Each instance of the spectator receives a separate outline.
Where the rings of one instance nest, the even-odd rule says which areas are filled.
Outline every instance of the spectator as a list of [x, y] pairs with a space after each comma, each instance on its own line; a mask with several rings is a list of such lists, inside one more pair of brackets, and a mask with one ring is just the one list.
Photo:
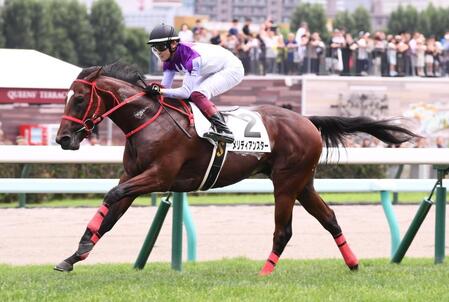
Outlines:
[[371, 141], [370, 138], [364, 138], [362, 141], [361, 147], [364, 148], [368, 148], [373, 146]]
[[275, 28], [273, 25], [273, 31], [275, 35], [275, 40], [277, 49], [276, 52], [276, 61], [275, 59], [276, 65], [275, 72], [281, 74], [285, 74], [285, 67], [284, 63], [286, 58], [287, 52], [286, 54], [286, 49], [283, 37], [280, 33], [277, 26]]
[[250, 26], [252, 22], [252, 19], [250, 18], [245, 18], [245, 22], [242, 28], [242, 31], [244, 35], [248, 38], [248, 37], [252, 37], [251, 30], [250, 31]]
[[345, 46], [341, 49], [342, 55], [343, 66], [343, 70], [341, 74], [347, 76], [351, 75], [352, 64], [355, 52], [357, 48], [357, 44], [353, 39], [351, 34], [349, 33], [345, 33], [344, 37], [345, 41]]
[[267, 71], [266, 70], [266, 46], [264, 40], [267, 35], [266, 25], [262, 23], [259, 29], [259, 32], [256, 37], [257, 38], [260, 49], [259, 58], [259, 64], [257, 64], [259, 67], [259, 73], [257, 74], [264, 75], [265, 75]]
[[201, 19], [196, 19], [195, 24], [195, 25], [192, 29], [192, 31], [194, 35], [198, 32], [203, 28], [202, 21]]
[[441, 61], [443, 74], [444, 76], [448, 76], [449, 74], [449, 31], [447, 32], [446, 32], [444, 37], [442, 41], [442, 52]]
[[222, 45], [222, 42], [221, 35], [218, 30], [213, 30], [211, 34], [210, 43], [213, 44], [218, 45]]
[[373, 65], [373, 75], [378, 76], [385, 75], [383, 64], [385, 64], [386, 59], [385, 54], [386, 45], [385, 40], [385, 34], [381, 32], [376, 32], [374, 35], [374, 42], [372, 54], [373, 62], [372, 67]]
[[389, 66], [389, 76], [393, 77], [397, 75], [396, 69], [397, 59], [397, 47], [395, 37], [392, 35], [388, 35], [387, 38], [387, 43], [388, 41], [387, 48], [387, 54]]
[[0, 131], [0, 145], [11, 145], [13, 144], [12, 141], [11, 141], [5, 137], [4, 132], [1, 128]]
[[307, 57], [309, 58], [310, 66], [310, 72], [314, 74], [319, 74], [320, 64], [320, 60], [322, 53], [323, 55], [325, 45], [322, 41], [318, 32], [314, 32], [311, 36], [307, 49]]
[[28, 145], [28, 143], [24, 137], [19, 135], [19, 136], [16, 137], [16, 144], [19, 145]]
[[296, 32], [295, 39], [298, 45], [301, 44], [301, 40], [304, 35], [308, 35], [309, 34], [308, 23], [306, 22], [301, 22], [300, 26], [297, 30]]
[[251, 41], [242, 33], [241, 32], [238, 36], [238, 42], [237, 51], [239, 59], [241, 60], [244, 68], [245, 74], [246, 75], [250, 72], [251, 66], [251, 56], [250, 58]]
[[249, 73], [261, 75], [263, 71], [263, 67], [261, 65], [261, 59], [260, 59], [262, 51], [261, 48], [260, 41], [258, 38], [250, 36], [248, 44], [250, 48], [249, 52], [250, 58], [250, 68]]
[[417, 43], [420, 37], [420, 33], [419, 32], [415, 32], [413, 35], [413, 37], [408, 43], [410, 50], [411, 63], [412, 75], [415, 76], [417, 75], [417, 51], [416, 53], [417, 47]]
[[210, 39], [210, 35], [208, 31], [205, 27], [202, 27], [194, 36], [194, 41], [202, 43], [209, 43]]
[[447, 143], [445, 141], [444, 137], [440, 136], [437, 136], [435, 139], [435, 147], [440, 148], [445, 148], [447, 147]]
[[303, 35], [298, 46], [298, 56], [299, 68], [300, 74], [304, 74], [304, 73], [308, 72], [309, 66], [309, 60], [307, 56], [307, 47], [309, 43], [310, 37], [309, 38], [309, 33], [305, 33], [307, 34]]
[[184, 24], [181, 25], [181, 28], [178, 34], [179, 37], [181, 42], [193, 42], [193, 32], [189, 29], [188, 25], [184, 23]]
[[93, 134], [91, 134], [88, 139], [91, 146], [92, 145], [100, 145], [99, 140], [97, 135]]
[[412, 76], [414, 75], [412, 61], [412, 55], [413, 55], [410, 44], [411, 40], [411, 34], [407, 32], [406, 32], [401, 35], [404, 42], [408, 47], [407, 48], [404, 58], [405, 76]]
[[298, 44], [295, 39], [295, 34], [293, 33], [289, 33], [286, 40], [285, 41], [285, 46], [287, 50], [286, 63], [286, 69], [285, 67], [286, 74], [291, 75], [296, 74], [299, 69], [299, 60], [295, 60], [298, 55]]
[[266, 72], [271, 74], [275, 72], [276, 64], [276, 60], [278, 48], [277, 49], [278, 43], [278, 39], [274, 32], [271, 30], [267, 30], [266, 35], [262, 38], [264, 42], [266, 49], [265, 57]]
[[343, 69], [343, 65], [342, 54], [341, 49], [345, 47], [345, 41], [343, 33], [338, 29], [334, 29], [332, 37], [329, 44], [330, 48], [329, 49], [328, 57], [329, 59], [327, 63], [327, 68], [331, 73], [336, 74], [340, 74]]
[[425, 76], [424, 68], [425, 66], [425, 55], [426, 49], [425, 40], [424, 36], [420, 34], [416, 42], [416, 74], [419, 76]]
[[226, 48], [236, 55], [238, 54], [239, 41], [237, 37], [238, 36], [228, 34], [224, 43], [222, 46]]
[[440, 62], [440, 56], [442, 52], [442, 46], [440, 42], [435, 40], [435, 36], [431, 35], [427, 41], [426, 54], [425, 60], [426, 62], [426, 75], [429, 76], [436, 76], [442, 74], [439, 72]]
[[396, 68], [398, 77], [399, 76], [405, 76], [406, 72], [406, 58], [409, 47], [405, 40], [405, 37], [401, 35], [396, 35], [395, 39], [397, 44], [397, 66]]
[[238, 27], [238, 23], [239, 23], [238, 19], [233, 19], [231, 25], [230, 29], [228, 30], [228, 34], [231, 35], [238, 36], [239, 32]]
[[357, 42], [357, 51], [356, 70], [356, 74], [364, 76], [368, 75], [368, 39], [370, 35], [370, 33], [359, 32], [359, 39]]

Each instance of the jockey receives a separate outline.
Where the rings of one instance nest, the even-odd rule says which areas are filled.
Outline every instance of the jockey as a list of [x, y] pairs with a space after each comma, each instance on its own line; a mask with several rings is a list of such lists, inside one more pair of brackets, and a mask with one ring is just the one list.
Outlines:
[[[163, 71], [162, 88], [155, 84], [149, 86], [146, 90], [149, 95], [156, 95], [161, 94], [168, 97], [183, 99], [190, 99], [200, 109], [203, 114], [211, 123], [215, 129], [205, 134], [204, 136], [220, 142], [230, 143], [234, 142], [234, 136], [227, 126], [223, 116], [217, 109], [210, 99], [227, 91], [234, 87], [242, 81], [244, 74], [244, 69], [241, 61], [232, 53], [221, 46], [199, 43], [181, 43], [173, 27], [164, 23], [155, 27], [151, 32], [148, 43], [153, 52], [163, 63]], [[181, 88], [171, 88], [176, 71], [185, 74]]]

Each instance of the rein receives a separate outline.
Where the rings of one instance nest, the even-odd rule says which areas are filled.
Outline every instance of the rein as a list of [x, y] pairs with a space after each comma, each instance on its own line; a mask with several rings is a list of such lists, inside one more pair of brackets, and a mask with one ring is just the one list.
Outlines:
[[[83, 116], [82, 120], [68, 115], [63, 115], [62, 119], [71, 121], [81, 125], [82, 127], [75, 132], [86, 131], [89, 135], [96, 125], [100, 123], [105, 118], [122, 107], [138, 99], [147, 94], [144, 92], [140, 92], [128, 97], [122, 101], [112, 92], [98, 87], [95, 81], [91, 82], [83, 79], [76, 79], [74, 82], [82, 83], [91, 87], [89, 103]], [[125, 134], [126, 138], [128, 138], [146, 127], [155, 121], [160, 115], [163, 109], [168, 108], [177, 111], [188, 118], [191, 126], [193, 123], [193, 114], [184, 100], [180, 100], [184, 110], [178, 108], [165, 102], [164, 98], [161, 94], [158, 98], [159, 107], [155, 115], [138, 127]], [[99, 116], [100, 106], [102, 99], [98, 92], [100, 91], [108, 94], [114, 99], [114, 106]], [[89, 112], [90, 112], [95, 101], [96, 96], [96, 107], [92, 116], [88, 117]]]

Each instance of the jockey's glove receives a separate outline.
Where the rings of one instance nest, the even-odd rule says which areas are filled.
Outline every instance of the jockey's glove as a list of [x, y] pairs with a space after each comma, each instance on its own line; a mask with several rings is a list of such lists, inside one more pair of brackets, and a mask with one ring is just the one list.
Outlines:
[[146, 93], [147, 94], [151, 96], [156, 96], [161, 94], [161, 87], [159, 85], [155, 84], [151, 84], [151, 85], [145, 87], [144, 90]]

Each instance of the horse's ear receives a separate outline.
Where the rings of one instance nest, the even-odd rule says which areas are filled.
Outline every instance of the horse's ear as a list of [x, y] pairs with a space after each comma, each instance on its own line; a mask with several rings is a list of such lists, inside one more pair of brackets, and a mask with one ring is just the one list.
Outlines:
[[96, 70], [94, 71], [85, 78], [85, 80], [89, 81], [90, 82], [94, 81], [94, 80], [100, 76], [103, 69], [103, 66], [101, 66]]

